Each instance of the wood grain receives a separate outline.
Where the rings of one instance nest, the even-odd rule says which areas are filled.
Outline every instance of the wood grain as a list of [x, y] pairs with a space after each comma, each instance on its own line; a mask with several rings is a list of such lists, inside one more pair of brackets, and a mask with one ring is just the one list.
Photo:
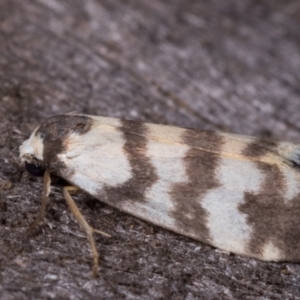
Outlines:
[[214, 299], [300, 299], [299, 281], [300, 269], [298, 264], [268, 263], [226, 254], [205, 245], [166, 231], [119, 212], [84, 195], [77, 196], [80, 209], [93, 226], [114, 235], [110, 240], [97, 236], [97, 245], [102, 263], [100, 279], [90, 280], [90, 256], [88, 244], [63, 200], [61, 189], [55, 186], [46, 224], [30, 239], [24, 236], [25, 229], [30, 224], [39, 208], [43, 184], [38, 180], [30, 178], [25, 174], [18, 158], [18, 146], [42, 120], [49, 116], [72, 111], [205, 129], [215, 129], [238, 133], [277, 138], [296, 142], [300, 140], [300, 35], [300, 6], [296, 0], [255, 1], [189, 0], [160, 1], [156, 0], [85, 0], [1, 0], [0, 8], [0, 298], [11, 299], [45, 298], [78, 299]]

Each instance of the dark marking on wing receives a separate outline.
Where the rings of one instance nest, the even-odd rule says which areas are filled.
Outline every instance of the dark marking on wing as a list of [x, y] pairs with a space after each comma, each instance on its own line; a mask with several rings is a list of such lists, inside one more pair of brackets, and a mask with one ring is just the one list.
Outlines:
[[[181, 230], [183, 234], [191, 234], [201, 241], [208, 242], [210, 241], [209, 231], [207, 227], [207, 211], [201, 207], [201, 199], [211, 190], [220, 186], [220, 184], [216, 176], [216, 171], [219, 164], [219, 156], [216, 152], [220, 151], [223, 142], [223, 138], [215, 132], [204, 131], [186, 130], [182, 137], [183, 142], [190, 146], [190, 149], [183, 160], [185, 165], [189, 181], [186, 183], [182, 183], [174, 184], [171, 194], [175, 205], [175, 209], [172, 213], [172, 217], [176, 220], [177, 226]], [[206, 151], [198, 150], [197, 147], [208, 150]]]
[[266, 243], [270, 242], [281, 251], [284, 260], [291, 261], [300, 261], [300, 200], [299, 195], [293, 199], [287, 201], [284, 197], [284, 192], [286, 188], [285, 178], [276, 163], [272, 165], [258, 161], [257, 166], [265, 175], [265, 180], [259, 193], [247, 192], [244, 195], [244, 203], [239, 206], [239, 211], [247, 216], [247, 222], [251, 227], [253, 231], [249, 247], [249, 253], [254, 253], [256, 257], [261, 258], [263, 247]]
[[58, 159], [57, 155], [65, 151], [65, 141], [71, 133], [76, 133], [80, 135], [87, 133], [90, 129], [93, 123], [93, 119], [87, 116], [79, 115], [58, 115], [50, 118], [40, 125], [39, 129], [36, 132], [36, 136], [40, 136], [43, 140], [44, 148], [43, 158], [44, 158], [43, 164], [46, 166], [50, 173], [53, 173], [59, 176], [60, 174], [60, 170], [65, 167], [62, 162]]
[[146, 137], [147, 129], [146, 125], [140, 122], [122, 120], [122, 126], [119, 128], [122, 133], [125, 140], [125, 143], [123, 148], [131, 167], [132, 176], [129, 180], [117, 187], [112, 188], [107, 186], [104, 190], [99, 193], [109, 201], [109, 203], [113, 203], [118, 207], [117, 203], [122, 201], [143, 202], [145, 201], [145, 191], [149, 188], [157, 181], [158, 177], [155, 168], [146, 154], [147, 150], [147, 139]]
[[276, 148], [278, 144], [278, 142], [274, 140], [262, 138], [257, 138], [244, 149], [242, 153], [244, 155], [247, 157], [252, 157], [250, 158], [256, 157], [260, 157], [268, 153], [268, 152], [272, 152], [276, 151]]

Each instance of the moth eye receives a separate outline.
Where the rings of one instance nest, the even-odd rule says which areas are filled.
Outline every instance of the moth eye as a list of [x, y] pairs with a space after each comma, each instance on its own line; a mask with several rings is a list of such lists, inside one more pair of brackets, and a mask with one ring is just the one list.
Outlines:
[[25, 166], [26, 170], [30, 175], [34, 176], [39, 177], [44, 175], [45, 169], [43, 167], [35, 165], [36, 164], [32, 164], [25, 162]]

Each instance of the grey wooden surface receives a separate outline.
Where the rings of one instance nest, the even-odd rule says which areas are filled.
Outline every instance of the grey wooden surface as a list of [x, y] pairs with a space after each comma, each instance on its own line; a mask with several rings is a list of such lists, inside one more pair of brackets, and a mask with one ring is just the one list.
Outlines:
[[91, 256], [85, 237], [67, 207], [59, 187], [54, 187], [46, 222], [30, 239], [24, 233], [38, 211], [42, 186], [41, 181], [27, 176], [18, 158], [18, 147], [37, 125], [48, 116], [72, 111], [190, 127], [272, 137], [296, 142], [300, 142], [300, 5], [298, 0], [275, 0], [271, 1], [239, 0], [174, 0], [170, 1], [148, 0], [85, 0], [0, 0], [0, 295], [1, 299], [249, 299], [300, 299], [300, 268], [299, 264], [263, 262], [228, 254], [188, 238], [177, 235], [117, 211], [86, 195], [76, 196], [80, 209], [93, 226], [111, 233], [112, 239], [96, 237], [97, 245], [101, 258], [100, 278], [90, 278]]

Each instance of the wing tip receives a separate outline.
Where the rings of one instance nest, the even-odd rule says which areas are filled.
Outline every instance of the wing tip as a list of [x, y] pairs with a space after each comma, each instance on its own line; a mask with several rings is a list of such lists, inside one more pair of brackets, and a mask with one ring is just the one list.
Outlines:
[[280, 155], [293, 167], [295, 167], [300, 168], [300, 145], [291, 145], [291, 143], [288, 147], [284, 147], [281, 152]]

